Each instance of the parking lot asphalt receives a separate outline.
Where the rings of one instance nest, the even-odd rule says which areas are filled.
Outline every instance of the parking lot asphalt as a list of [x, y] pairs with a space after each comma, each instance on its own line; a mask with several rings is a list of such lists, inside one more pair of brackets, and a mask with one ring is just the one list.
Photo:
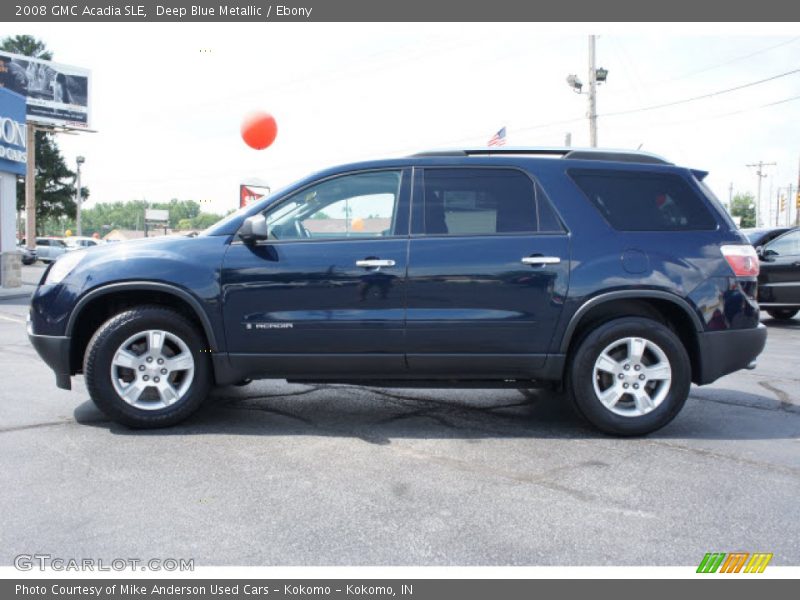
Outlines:
[[800, 521], [796, 518], [800, 486], [800, 317], [785, 325], [765, 317], [770, 336], [756, 370], [736, 373], [703, 388], [694, 387], [685, 409], [670, 426], [644, 439], [618, 439], [601, 435], [577, 419], [562, 396], [550, 391], [382, 389], [260, 381], [245, 387], [220, 387], [200, 413], [181, 426], [159, 431], [133, 431], [110, 422], [91, 404], [80, 376], [73, 379], [73, 392], [56, 389], [52, 373], [39, 359], [25, 336], [26, 299], [0, 301], [0, 467], [4, 476], [0, 507], [0, 564], [10, 565], [17, 554], [45, 553], [64, 558], [194, 558], [196, 566], [221, 565], [696, 565], [708, 551], [773, 552], [773, 565], [800, 565]]

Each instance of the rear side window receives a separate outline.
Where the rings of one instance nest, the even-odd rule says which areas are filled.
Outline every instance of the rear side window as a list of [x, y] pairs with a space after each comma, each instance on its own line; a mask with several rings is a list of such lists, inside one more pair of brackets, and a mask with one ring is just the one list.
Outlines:
[[681, 177], [672, 174], [570, 170], [569, 174], [592, 203], [615, 229], [626, 231], [669, 231], [712, 230], [717, 227], [717, 223], [702, 200]]
[[563, 230], [561, 224], [538, 186], [530, 177], [515, 169], [477, 168], [427, 168], [424, 173], [424, 186], [425, 198], [422, 219], [424, 233], [430, 235], [481, 235], [506, 234]]
[[767, 245], [764, 252], [765, 256], [800, 256], [800, 231], [794, 231], [776, 239]]

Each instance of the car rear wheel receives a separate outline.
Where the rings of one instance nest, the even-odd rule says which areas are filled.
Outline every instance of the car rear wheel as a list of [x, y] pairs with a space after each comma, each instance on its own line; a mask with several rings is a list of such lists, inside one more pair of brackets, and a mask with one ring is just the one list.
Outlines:
[[627, 317], [609, 321], [589, 331], [579, 342], [572, 356], [568, 379], [569, 392], [575, 406], [580, 415], [604, 432], [617, 435], [643, 435], [654, 431], [666, 425], [678, 414], [687, 399], [691, 382], [691, 369], [687, 352], [679, 338], [666, 326], [654, 320], [637, 317]]
[[156, 306], [146, 306], [125, 311], [114, 316], [99, 328], [89, 343], [84, 361], [84, 373], [87, 387], [94, 403], [112, 419], [131, 427], [163, 427], [178, 423], [194, 412], [206, 397], [211, 384], [209, 357], [204, 340], [191, 322], [174, 310]]
[[787, 308], [785, 309], [779, 309], [767, 309], [766, 312], [773, 318], [779, 320], [787, 320], [791, 319], [798, 313], [798, 309]]

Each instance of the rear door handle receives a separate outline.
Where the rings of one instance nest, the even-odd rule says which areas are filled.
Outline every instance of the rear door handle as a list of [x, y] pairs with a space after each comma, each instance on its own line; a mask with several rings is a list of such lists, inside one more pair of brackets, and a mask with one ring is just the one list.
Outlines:
[[357, 267], [368, 268], [393, 267], [396, 264], [394, 260], [388, 259], [365, 259], [363, 260], [357, 260], [355, 264]]
[[527, 257], [523, 257], [521, 260], [522, 263], [528, 265], [538, 265], [557, 264], [561, 262], [560, 257], [548, 256], [531, 256]]

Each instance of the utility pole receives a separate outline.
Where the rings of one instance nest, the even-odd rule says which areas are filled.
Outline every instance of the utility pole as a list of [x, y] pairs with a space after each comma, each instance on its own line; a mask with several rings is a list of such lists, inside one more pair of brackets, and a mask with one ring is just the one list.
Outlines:
[[589, 79], [588, 102], [588, 113], [590, 132], [590, 147], [597, 147], [597, 124], [596, 101], [597, 76], [595, 54], [595, 47], [596, 35], [589, 35]]
[[84, 156], [76, 156], [76, 162], [77, 166], [76, 173], [76, 224], [77, 236], [82, 236], [81, 209], [82, 199], [81, 176], [81, 167], [85, 160]]
[[565, 134], [565, 147], [571, 147], [571, 138], [572, 140], [571, 132], [569, 132]]
[[[797, 195], [795, 201], [796, 212], [795, 213], [795, 225], [800, 226], [800, 165], [798, 168], [798, 174]], [[790, 203], [792, 200], [790, 197]]]
[[566, 79], [568, 85], [572, 88], [575, 93], [580, 94], [586, 93], [588, 97], [588, 104], [587, 117], [589, 121], [590, 147], [597, 147], [597, 111], [596, 104], [597, 86], [607, 81], [608, 71], [607, 69], [596, 67], [596, 55], [595, 51], [596, 41], [596, 35], [589, 35], [589, 50], [588, 54], [589, 74], [588, 91], [583, 92], [583, 84], [579, 77], [575, 74], [569, 74]]
[[[773, 177], [770, 176], [769, 188], [769, 192], [767, 206], [767, 211], [766, 220], [767, 226], [769, 226], [771, 214], [772, 206], [773, 190], [773, 186], [774, 182]], [[776, 209], [776, 213], [780, 212]], [[776, 225], [777, 227], [777, 220]]]
[[27, 168], [25, 180], [25, 206], [26, 222], [25, 229], [26, 247], [31, 250], [35, 250], [36, 246], [36, 215], [35, 192], [35, 179], [36, 171], [35, 166], [36, 140], [35, 135], [36, 129], [33, 124], [29, 123], [26, 125], [27, 149]]
[[733, 191], [733, 182], [731, 182], [729, 186], [729, 200], [727, 210], [728, 208], [729, 215], [732, 211]]
[[793, 184], [790, 183], [789, 185], [785, 208], [786, 214], [786, 225], [789, 226], [791, 225], [791, 207], [793, 199]]
[[[761, 226], [761, 185], [763, 177], [764, 178], [768, 176], [763, 173], [763, 167], [768, 166], [775, 166], [777, 163], [764, 163], [762, 160], [757, 163], [745, 165], [748, 167], [757, 167], [756, 174], [758, 178], [757, 193], [755, 212], [756, 227]], [[769, 220], [769, 212], [768, 210], [767, 219], [767, 224]]]

